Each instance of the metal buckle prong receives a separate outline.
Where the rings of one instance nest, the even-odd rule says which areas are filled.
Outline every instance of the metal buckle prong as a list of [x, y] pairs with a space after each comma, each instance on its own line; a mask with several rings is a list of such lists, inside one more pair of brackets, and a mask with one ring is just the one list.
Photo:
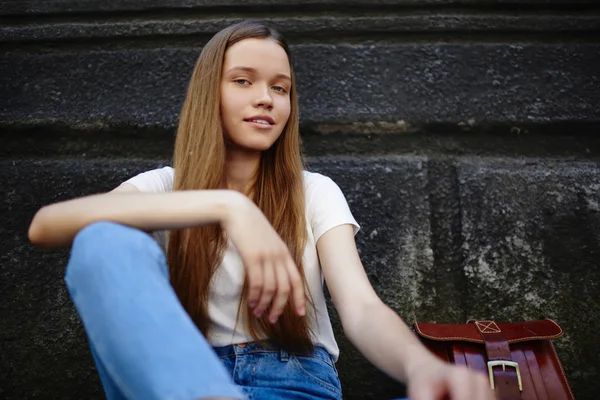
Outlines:
[[518, 382], [519, 390], [522, 391], [522, 382], [518, 363], [510, 361], [489, 361], [487, 364], [491, 388], [493, 391], [495, 387], [494, 382], [493, 371], [493, 367], [498, 366], [502, 366], [504, 372], [507, 366], [515, 368], [516, 370]]

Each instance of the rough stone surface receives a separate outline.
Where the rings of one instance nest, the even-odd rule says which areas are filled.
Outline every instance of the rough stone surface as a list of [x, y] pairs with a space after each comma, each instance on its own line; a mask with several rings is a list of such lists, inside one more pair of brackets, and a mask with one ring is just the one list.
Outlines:
[[463, 268], [467, 283], [466, 290], [469, 301], [462, 306], [468, 318], [510, 320], [515, 318], [530, 319], [551, 318], [560, 323], [565, 331], [564, 338], [557, 340], [557, 346], [577, 398], [594, 399], [600, 391], [598, 379], [600, 346], [591, 333], [600, 328], [600, 268], [598, 262], [600, 254], [600, 177], [597, 163], [571, 163], [536, 160], [512, 161], [483, 159], [457, 163], [460, 197]]
[[[303, 35], [310, 34], [311, 40], [316, 40], [315, 35], [354, 35], [356, 40], [369, 34], [403, 34], [416, 32], [427, 33], [443, 32], [444, 34], [469, 33], [511, 33], [515, 31], [526, 33], [562, 33], [566, 32], [595, 33], [600, 29], [600, 18], [595, 15], [576, 15], [566, 19], [561, 15], [519, 15], [458, 13], [444, 14], [394, 12], [367, 14], [360, 17], [352, 14], [331, 16], [320, 13], [303, 13], [293, 9], [287, 16], [262, 16], [258, 17], [274, 26], [293, 42], [303, 40]], [[195, 36], [202, 35], [201, 40], [232, 24], [258, 16], [252, 15], [237, 18], [225, 17], [207, 19], [202, 10], [195, 16], [188, 11], [159, 20], [154, 16], [143, 18], [135, 17], [113, 21], [100, 17], [91, 21], [87, 20], [44, 24], [33, 19], [32, 24], [0, 27], [0, 41], [7, 42], [49, 41], [58, 42], [77, 40], [95, 39], [119, 41], [147, 36], [159, 36], [164, 37], [187, 35]]]
[[[482, 122], [531, 122], [600, 121], [600, 83], [600, 46], [592, 44], [543, 45], [539, 44], [435, 44], [311, 45], [294, 45], [303, 123], [333, 123], [363, 121], [391, 121], [397, 131], [406, 130], [406, 123], [451, 122], [474, 126]], [[14, 124], [49, 124], [60, 122], [86, 130], [120, 125], [173, 127], [199, 50], [166, 48], [45, 54], [9, 54], [0, 59], [0, 122]]]
[[[438, 6], [455, 5], [484, 6], [495, 5], [542, 5], [546, 6], [565, 5], [565, 0], [170, 0], [166, 1], [152, 0], [141, 2], [133, 0], [124, 0], [107, 2], [97, 1], [57, 0], [37, 0], [24, 2], [20, 0], [8, 0], [3, 2], [0, 11], [0, 15], [78, 12], [108, 11], [144, 10], [151, 9], [237, 6], [305, 6], [309, 5], [364, 6], [398, 5], [403, 6]], [[596, 4], [596, 0], [572, 0], [567, 3], [573, 5], [580, 4]]]

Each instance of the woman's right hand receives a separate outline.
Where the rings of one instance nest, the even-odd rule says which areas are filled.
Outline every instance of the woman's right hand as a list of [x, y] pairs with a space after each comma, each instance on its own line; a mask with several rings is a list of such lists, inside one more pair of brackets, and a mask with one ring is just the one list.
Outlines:
[[287, 246], [258, 207], [246, 196], [240, 195], [236, 200], [230, 204], [221, 225], [240, 253], [248, 279], [248, 304], [254, 310], [253, 314], [258, 318], [270, 307], [269, 322], [274, 323], [282, 313], [290, 294], [296, 311], [298, 315], [305, 315], [305, 292], [302, 278]]

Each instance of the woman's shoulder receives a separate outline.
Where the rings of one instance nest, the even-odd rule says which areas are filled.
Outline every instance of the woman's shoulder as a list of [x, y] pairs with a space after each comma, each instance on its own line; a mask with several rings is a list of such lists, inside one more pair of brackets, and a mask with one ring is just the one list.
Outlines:
[[341, 189], [333, 179], [326, 175], [314, 172], [304, 171], [304, 179], [305, 187], [307, 216], [311, 225], [316, 243], [319, 237], [330, 229], [339, 225], [346, 224], [353, 225], [355, 234], [359, 230], [359, 226], [352, 214], [345, 196]]
[[305, 190], [308, 195], [318, 192], [339, 191], [340, 189], [336, 182], [330, 177], [322, 173], [304, 170], [303, 175]]
[[173, 187], [174, 173], [174, 169], [169, 166], [167, 166], [143, 172], [124, 182], [132, 184], [138, 188], [141, 192], [165, 192], [172, 191]]
[[321, 173], [305, 170], [304, 169], [303, 174], [304, 184], [306, 189], [311, 188], [332, 182], [334, 181], [329, 177]]

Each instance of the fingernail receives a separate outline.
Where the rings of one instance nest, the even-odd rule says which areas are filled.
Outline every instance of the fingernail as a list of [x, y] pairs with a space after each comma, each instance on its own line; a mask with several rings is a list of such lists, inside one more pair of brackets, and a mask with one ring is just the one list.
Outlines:
[[256, 301], [251, 301], [250, 303], [249, 301], [249, 305], [252, 309], [253, 308], [256, 306]]
[[305, 314], [305, 309], [306, 308], [302, 307], [298, 309], [298, 313], [300, 316], [304, 316]]
[[273, 323], [277, 322], [277, 317], [275, 316], [271, 316], [269, 319], [270, 323], [275, 324]]
[[254, 313], [254, 314], [256, 317], [260, 317], [262, 315], [263, 311], [264, 310], [258, 309], [256, 309]]

